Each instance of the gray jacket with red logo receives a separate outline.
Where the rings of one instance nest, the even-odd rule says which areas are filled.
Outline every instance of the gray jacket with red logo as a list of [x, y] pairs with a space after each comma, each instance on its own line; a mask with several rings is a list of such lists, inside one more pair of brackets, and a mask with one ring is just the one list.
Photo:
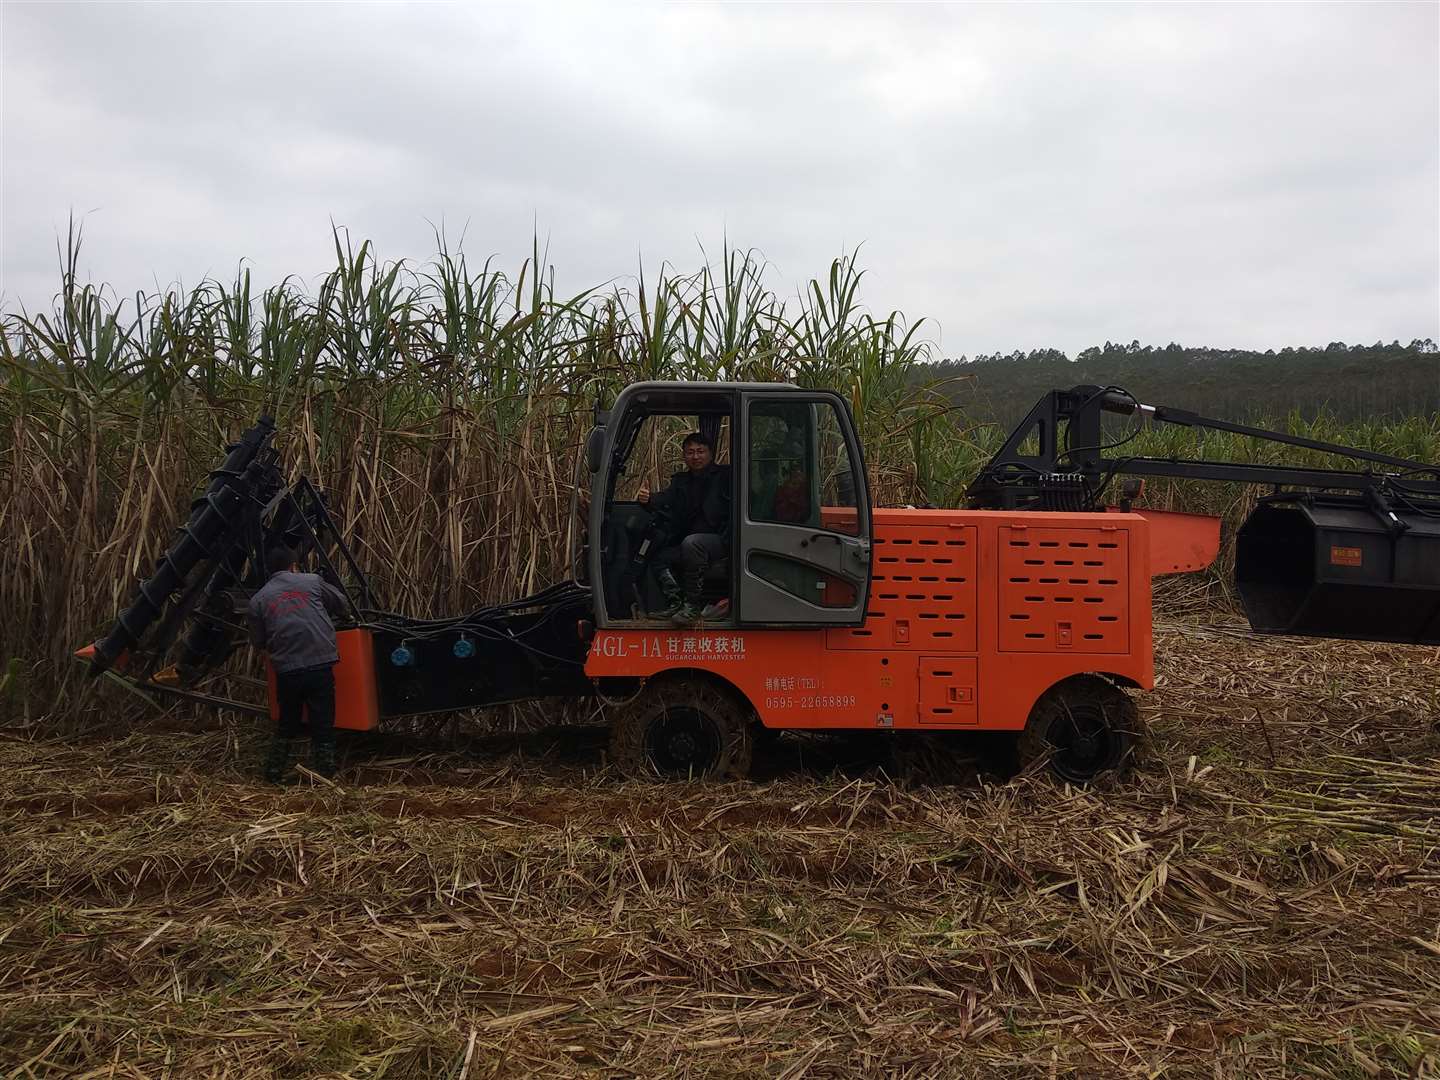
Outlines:
[[349, 608], [344, 594], [315, 574], [285, 571], [273, 574], [265, 585], [251, 597], [248, 611], [251, 644], [268, 652], [272, 666], [280, 674], [336, 663], [338, 659], [334, 624], [331, 617], [345, 614]]

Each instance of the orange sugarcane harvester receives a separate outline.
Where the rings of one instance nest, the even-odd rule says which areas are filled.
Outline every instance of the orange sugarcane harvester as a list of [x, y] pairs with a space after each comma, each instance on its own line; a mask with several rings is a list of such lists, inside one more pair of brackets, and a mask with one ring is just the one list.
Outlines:
[[[760, 730], [1010, 733], [1022, 764], [1042, 756], [1060, 778], [1082, 783], [1122, 763], [1136, 731], [1132, 691], [1153, 687], [1151, 579], [1208, 567], [1219, 549], [1219, 519], [1139, 508], [1137, 478], [1153, 476], [1271, 486], [1237, 534], [1236, 585], [1251, 624], [1259, 632], [1440, 644], [1440, 467], [1142, 404], [1121, 388], [1086, 386], [1046, 394], [967, 489], [967, 509], [886, 509], [870, 505], [862, 449], [843, 397], [783, 384], [650, 382], [629, 386], [597, 417], [578, 470], [575, 578], [530, 596], [453, 617], [422, 619], [381, 609], [314, 486], [284, 484], [268, 417], [243, 434], [194, 506], [174, 545], [105, 638], [81, 651], [94, 665], [149, 691], [260, 712], [274, 709], [207, 694], [206, 684], [244, 640], [243, 606], [264, 579], [264, 552], [283, 545], [310, 557], [348, 597], [336, 671], [336, 727], [369, 730], [389, 718], [547, 697], [595, 697], [607, 703], [613, 760], [628, 773], [702, 777], [743, 776]], [[1220, 430], [1347, 459], [1351, 468], [1320, 468], [1126, 456], [1123, 448], [1146, 422]], [[651, 500], [640, 448], [682, 441], [697, 459], [671, 483], [675, 495]], [[656, 555], [690, 551], [683, 596]], [[1105, 415], [1131, 427], [1107, 434]]]

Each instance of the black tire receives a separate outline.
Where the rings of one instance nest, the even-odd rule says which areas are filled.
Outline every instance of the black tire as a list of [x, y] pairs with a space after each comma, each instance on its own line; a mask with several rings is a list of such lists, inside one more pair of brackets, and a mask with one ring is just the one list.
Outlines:
[[610, 759], [624, 775], [633, 778], [716, 780], [743, 779], [749, 775], [753, 751], [752, 711], [736, 696], [704, 680], [673, 678], [650, 682], [633, 700], [618, 710], [611, 723]]
[[1087, 784], [1124, 764], [1128, 759], [1139, 730], [1138, 711], [1132, 699], [1118, 687], [1098, 676], [1077, 676], [1051, 689], [1038, 700], [1016, 745], [1020, 769], [1027, 770], [1044, 760], [1055, 777], [1074, 784]]

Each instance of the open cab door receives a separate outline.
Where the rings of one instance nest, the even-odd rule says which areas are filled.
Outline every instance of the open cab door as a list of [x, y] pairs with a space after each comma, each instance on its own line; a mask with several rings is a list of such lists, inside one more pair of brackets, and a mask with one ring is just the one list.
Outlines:
[[[585, 557], [598, 627], [670, 625], [652, 613], [665, 604], [654, 577], [659, 553], [680, 543], [686, 532], [682, 522], [663, 522], [637, 495], [643, 487], [659, 493], [680, 463], [684, 437], [697, 430], [709, 441], [726, 484], [725, 506], [731, 510], [732, 534], [735, 479], [731, 461], [733, 420], [738, 401], [738, 384], [654, 381], [631, 384], [622, 391], [611, 409], [599, 414], [586, 446], [585, 460], [589, 481]], [[718, 595], [732, 595], [733, 560], [728, 552], [712, 563], [705, 584]]]
[[737, 622], [743, 626], [798, 627], [857, 626], [865, 620], [871, 567], [872, 521], [864, 463], [848, 404], [838, 394], [778, 387], [773, 390], [746, 389], [741, 393], [737, 464], [738, 479]]

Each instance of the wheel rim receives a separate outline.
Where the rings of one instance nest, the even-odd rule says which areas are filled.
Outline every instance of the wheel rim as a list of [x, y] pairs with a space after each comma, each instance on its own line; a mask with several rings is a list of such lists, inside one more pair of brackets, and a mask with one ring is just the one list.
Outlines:
[[1082, 782], [1091, 780], [1114, 765], [1119, 749], [1119, 737], [1109, 722], [1103, 710], [1097, 706], [1081, 704], [1066, 709], [1051, 722], [1046, 738], [1052, 748], [1051, 769], [1063, 779]]
[[700, 710], [689, 707], [670, 707], [657, 715], [646, 730], [646, 754], [657, 772], [668, 777], [703, 776], [719, 764], [722, 747], [720, 729], [712, 718]]

